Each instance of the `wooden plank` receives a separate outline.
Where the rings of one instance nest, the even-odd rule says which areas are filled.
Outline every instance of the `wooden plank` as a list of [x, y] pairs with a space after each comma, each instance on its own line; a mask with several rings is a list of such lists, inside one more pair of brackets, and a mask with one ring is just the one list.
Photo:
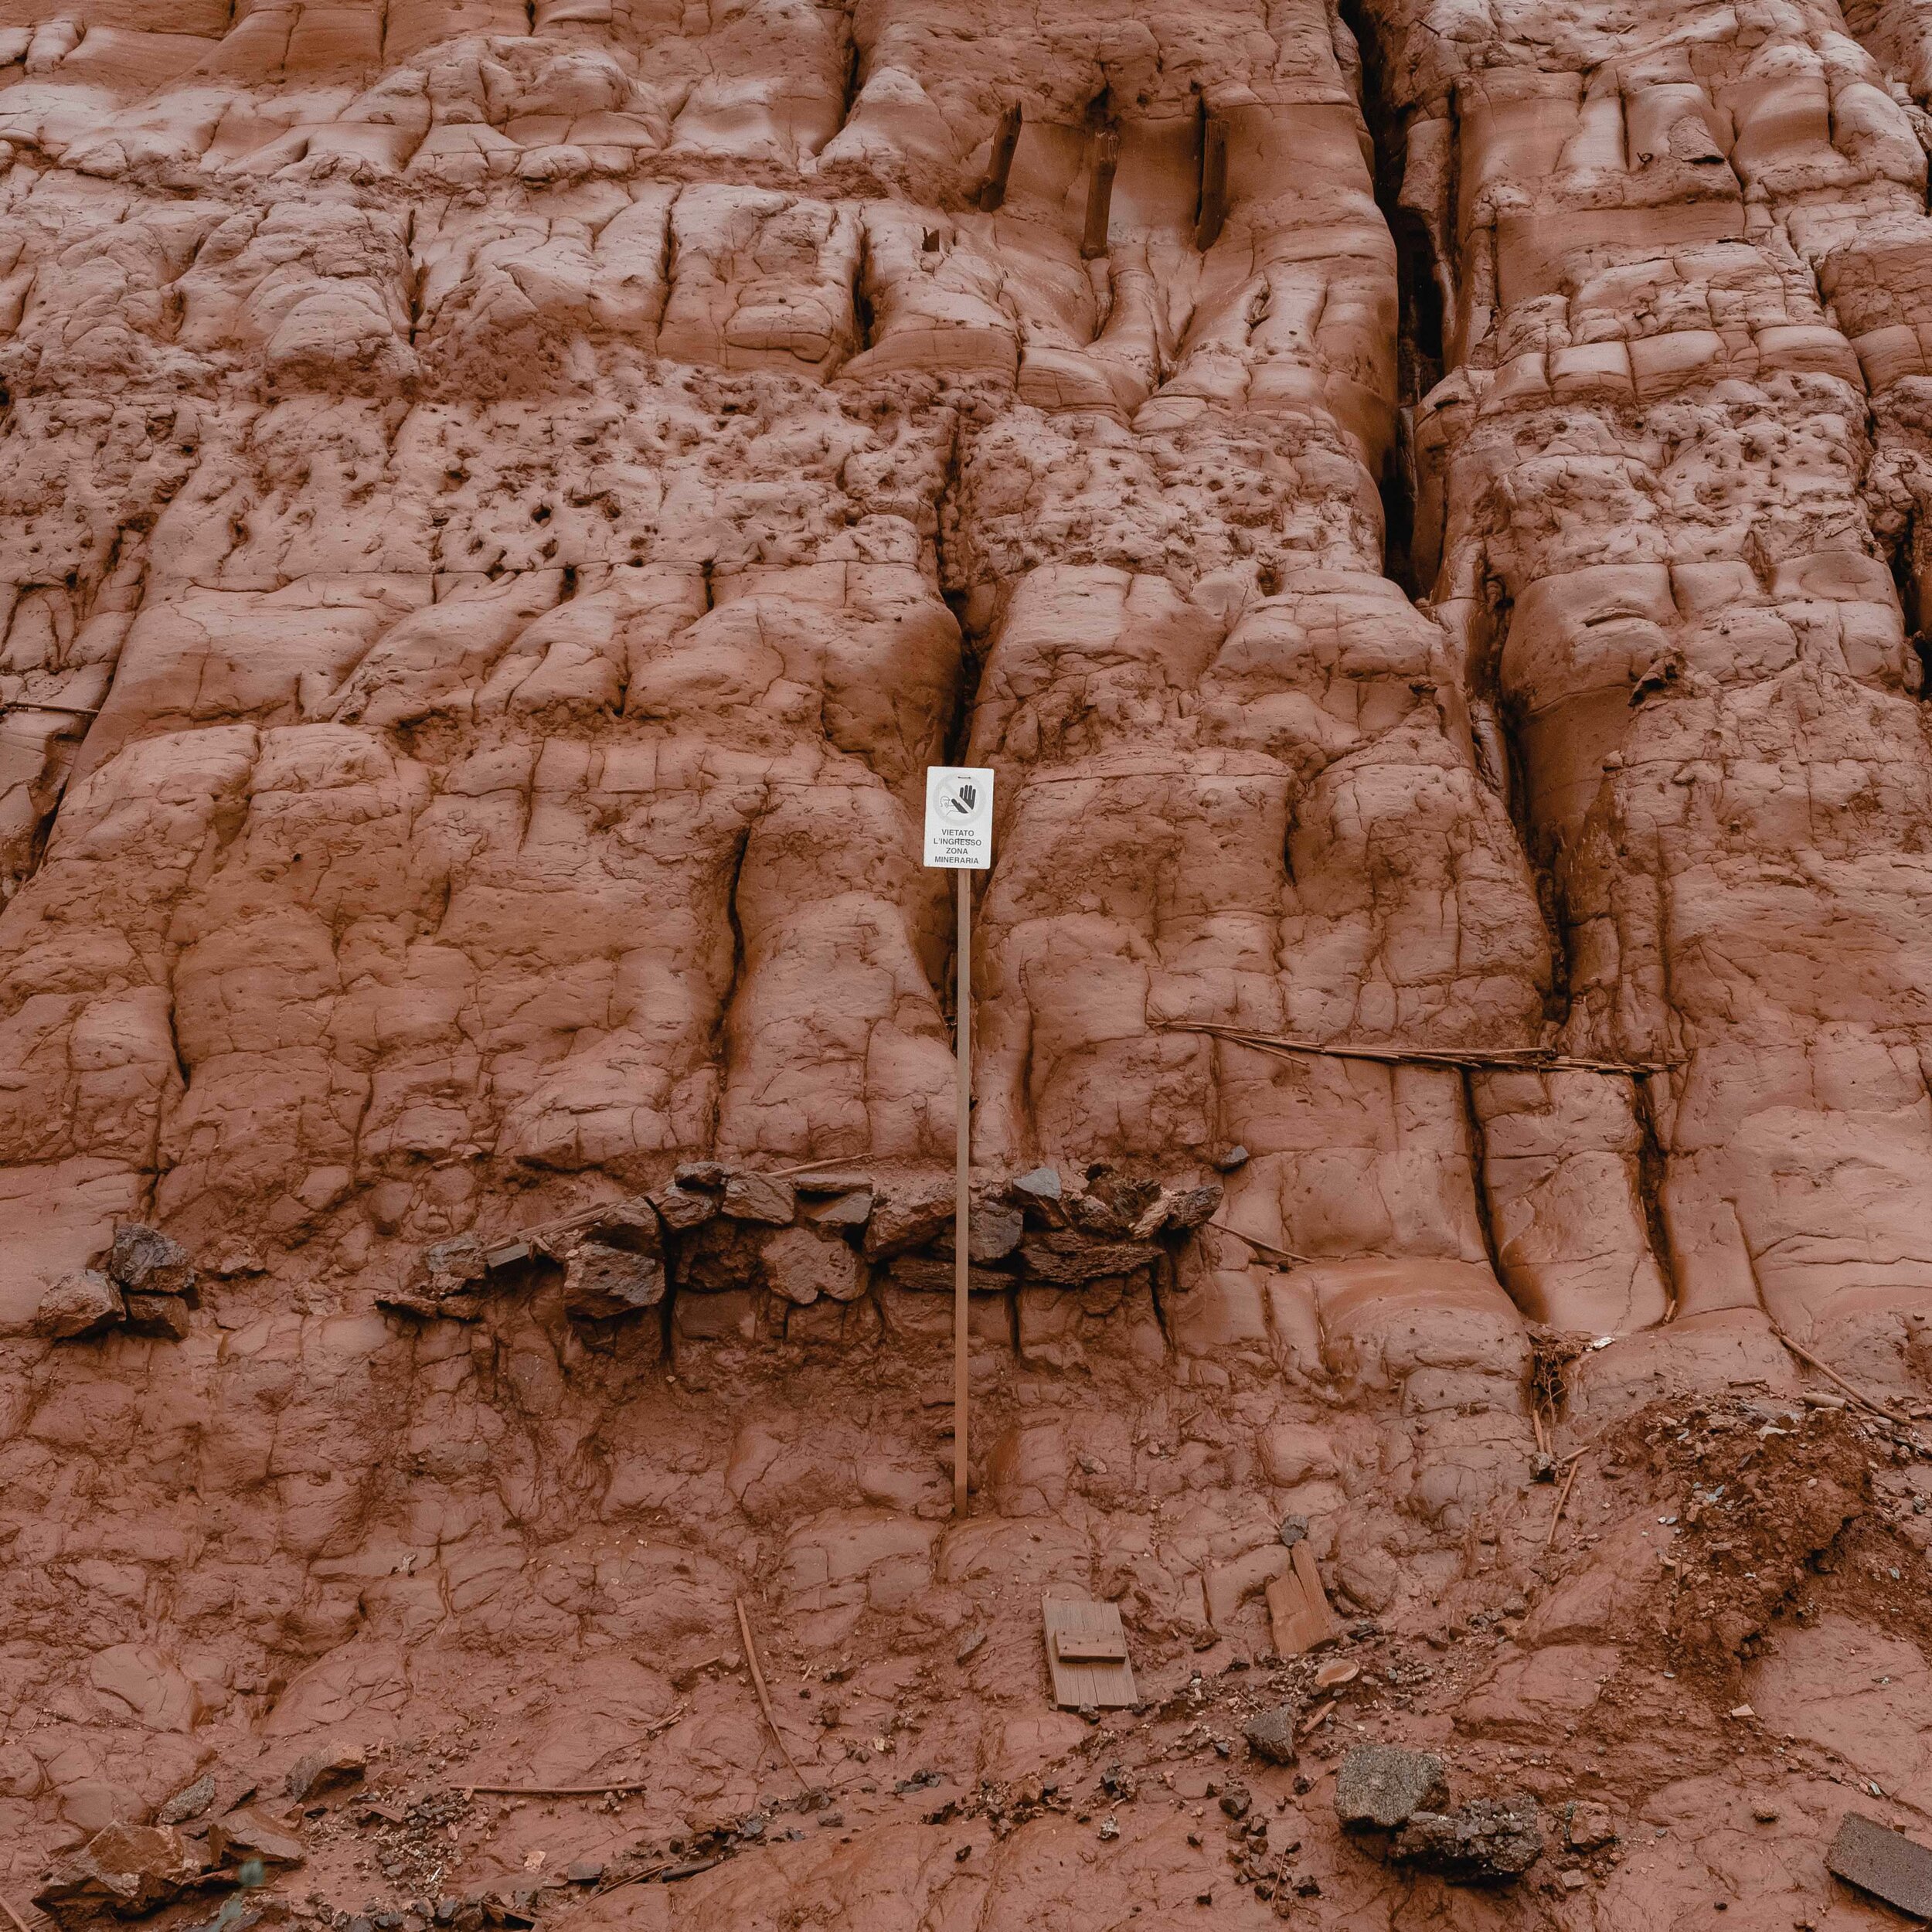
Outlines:
[[1054, 1637], [1056, 1655], [1063, 1661], [1075, 1662], [1126, 1662], [1128, 1654], [1124, 1638], [1101, 1635], [1072, 1636], [1061, 1632]]
[[1056, 1703], [1062, 1708], [1122, 1708], [1138, 1702], [1137, 1689], [1117, 1606], [1111, 1603], [1047, 1597], [1043, 1601], [1043, 1617]]
[[1340, 1628], [1328, 1604], [1317, 1566], [1306, 1540], [1296, 1543], [1291, 1554], [1292, 1570], [1270, 1580], [1267, 1587], [1267, 1598], [1275, 1650], [1282, 1657], [1294, 1656], [1338, 1638]]

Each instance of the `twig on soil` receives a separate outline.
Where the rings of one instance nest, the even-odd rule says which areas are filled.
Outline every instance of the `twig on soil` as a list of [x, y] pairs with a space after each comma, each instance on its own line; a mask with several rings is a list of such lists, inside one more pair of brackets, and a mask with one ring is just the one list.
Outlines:
[[1298, 1264], [1305, 1264], [1309, 1258], [1274, 1246], [1216, 1220], [1206, 1224], [1213, 1230], [1233, 1236], [1253, 1250], [1273, 1259]]
[[1415, 1064], [1468, 1070], [1539, 1071], [1573, 1070], [1634, 1077], [1670, 1070], [1668, 1063], [1611, 1062], [1566, 1055], [1543, 1046], [1496, 1049], [1400, 1048], [1352, 1045], [1250, 1032], [1240, 1029], [1196, 1022], [1170, 1022], [1163, 1030], [1200, 1032], [1261, 1051], [1286, 1056], [1315, 1056], [1399, 1064]]
[[26, 1922], [9, 1900], [0, 1895], [0, 1910], [3, 1910], [17, 1932], [31, 1932]]
[[648, 1879], [669, 1869], [674, 1862], [666, 1859], [641, 1869], [628, 1873], [598, 1886], [592, 1896], [600, 1896], [607, 1893], [628, 1885]]
[[747, 1611], [741, 1596], [733, 1598], [748, 1668], [761, 1710], [785, 1762], [807, 1791], [812, 1788], [793, 1757], [777, 1723], [760, 1666]]
[[854, 1155], [825, 1157], [801, 1165], [770, 1171], [764, 1178], [781, 1179], [811, 1173], [826, 1168], [862, 1166], [866, 1165], [866, 1155]]
[[1580, 1450], [1572, 1454], [1570, 1471], [1560, 1495], [1546, 1542], [1546, 1552], [1553, 1547], [1555, 1537], [1577, 1475], [1580, 1471], [1581, 1460], [1586, 1451]]
[[1783, 1345], [1800, 1360], [1821, 1373], [1862, 1405], [1898, 1427], [1910, 1427], [1910, 1422], [1857, 1386], [1808, 1350], [1794, 1342], [1775, 1321], [1771, 1323], [1773, 1332]]
[[485, 1784], [464, 1785], [460, 1787], [468, 1794], [508, 1795], [528, 1797], [569, 1797], [600, 1795], [614, 1792], [643, 1790], [648, 1781], [642, 1777], [614, 1783], [566, 1787], [518, 1787]]

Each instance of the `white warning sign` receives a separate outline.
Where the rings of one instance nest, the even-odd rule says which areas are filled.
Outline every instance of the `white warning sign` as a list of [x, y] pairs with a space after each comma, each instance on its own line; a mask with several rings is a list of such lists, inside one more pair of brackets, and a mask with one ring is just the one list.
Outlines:
[[988, 768], [927, 767], [924, 862], [926, 866], [951, 869], [985, 869], [990, 867], [994, 772]]

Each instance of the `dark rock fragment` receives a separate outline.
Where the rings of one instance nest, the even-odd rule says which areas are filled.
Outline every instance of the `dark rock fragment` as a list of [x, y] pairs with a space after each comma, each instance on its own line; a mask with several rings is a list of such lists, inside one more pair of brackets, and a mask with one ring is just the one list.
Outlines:
[[566, 1260], [563, 1294], [567, 1312], [584, 1320], [608, 1320], [655, 1307], [662, 1301], [667, 1287], [663, 1262], [655, 1255], [634, 1252], [596, 1240], [587, 1240], [579, 1244]]
[[1029, 1281], [1052, 1286], [1077, 1286], [1104, 1277], [1129, 1274], [1155, 1260], [1160, 1252], [1151, 1243], [1097, 1239], [1071, 1230], [1028, 1235], [1019, 1247]]
[[646, 1197], [666, 1230], [680, 1233], [696, 1227], [710, 1219], [719, 1212], [716, 1195], [676, 1184], [658, 1191]]
[[1392, 1862], [1415, 1865], [1461, 1883], [1497, 1883], [1514, 1879], [1529, 1869], [1543, 1854], [1543, 1838], [1535, 1796], [1519, 1791], [1498, 1798], [1475, 1799], [1448, 1814], [1418, 1809], [1397, 1832], [1389, 1852]]
[[211, 1772], [204, 1774], [167, 1800], [158, 1809], [155, 1820], [159, 1825], [171, 1826], [186, 1823], [200, 1817], [214, 1801], [217, 1789], [215, 1775]]
[[1251, 1753], [1265, 1760], [1278, 1764], [1294, 1765], [1299, 1757], [1294, 1732], [1299, 1714], [1298, 1706], [1284, 1702], [1257, 1712], [1244, 1726], [1244, 1734]]
[[116, 1227], [104, 1270], [123, 1290], [158, 1294], [185, 1294], [194, 1290], [196, 1274], [185, 1248], [160, 1231], [140, 1224], [124, 1224]]

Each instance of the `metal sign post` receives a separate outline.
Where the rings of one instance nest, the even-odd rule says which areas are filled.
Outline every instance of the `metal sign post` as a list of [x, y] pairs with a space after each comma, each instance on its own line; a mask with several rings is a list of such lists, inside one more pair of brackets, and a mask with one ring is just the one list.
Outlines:
[[954, 1513], [963, 1518], [968, 1509], [969, 1372], [969, 1206], [971, 1076], [971, 871], [990, 866], [994, 773], [985, 768], [928, 767], [924, 859], [927, 866], [954, 869], [957, 883], [957, 1034], [954, 1468]]

